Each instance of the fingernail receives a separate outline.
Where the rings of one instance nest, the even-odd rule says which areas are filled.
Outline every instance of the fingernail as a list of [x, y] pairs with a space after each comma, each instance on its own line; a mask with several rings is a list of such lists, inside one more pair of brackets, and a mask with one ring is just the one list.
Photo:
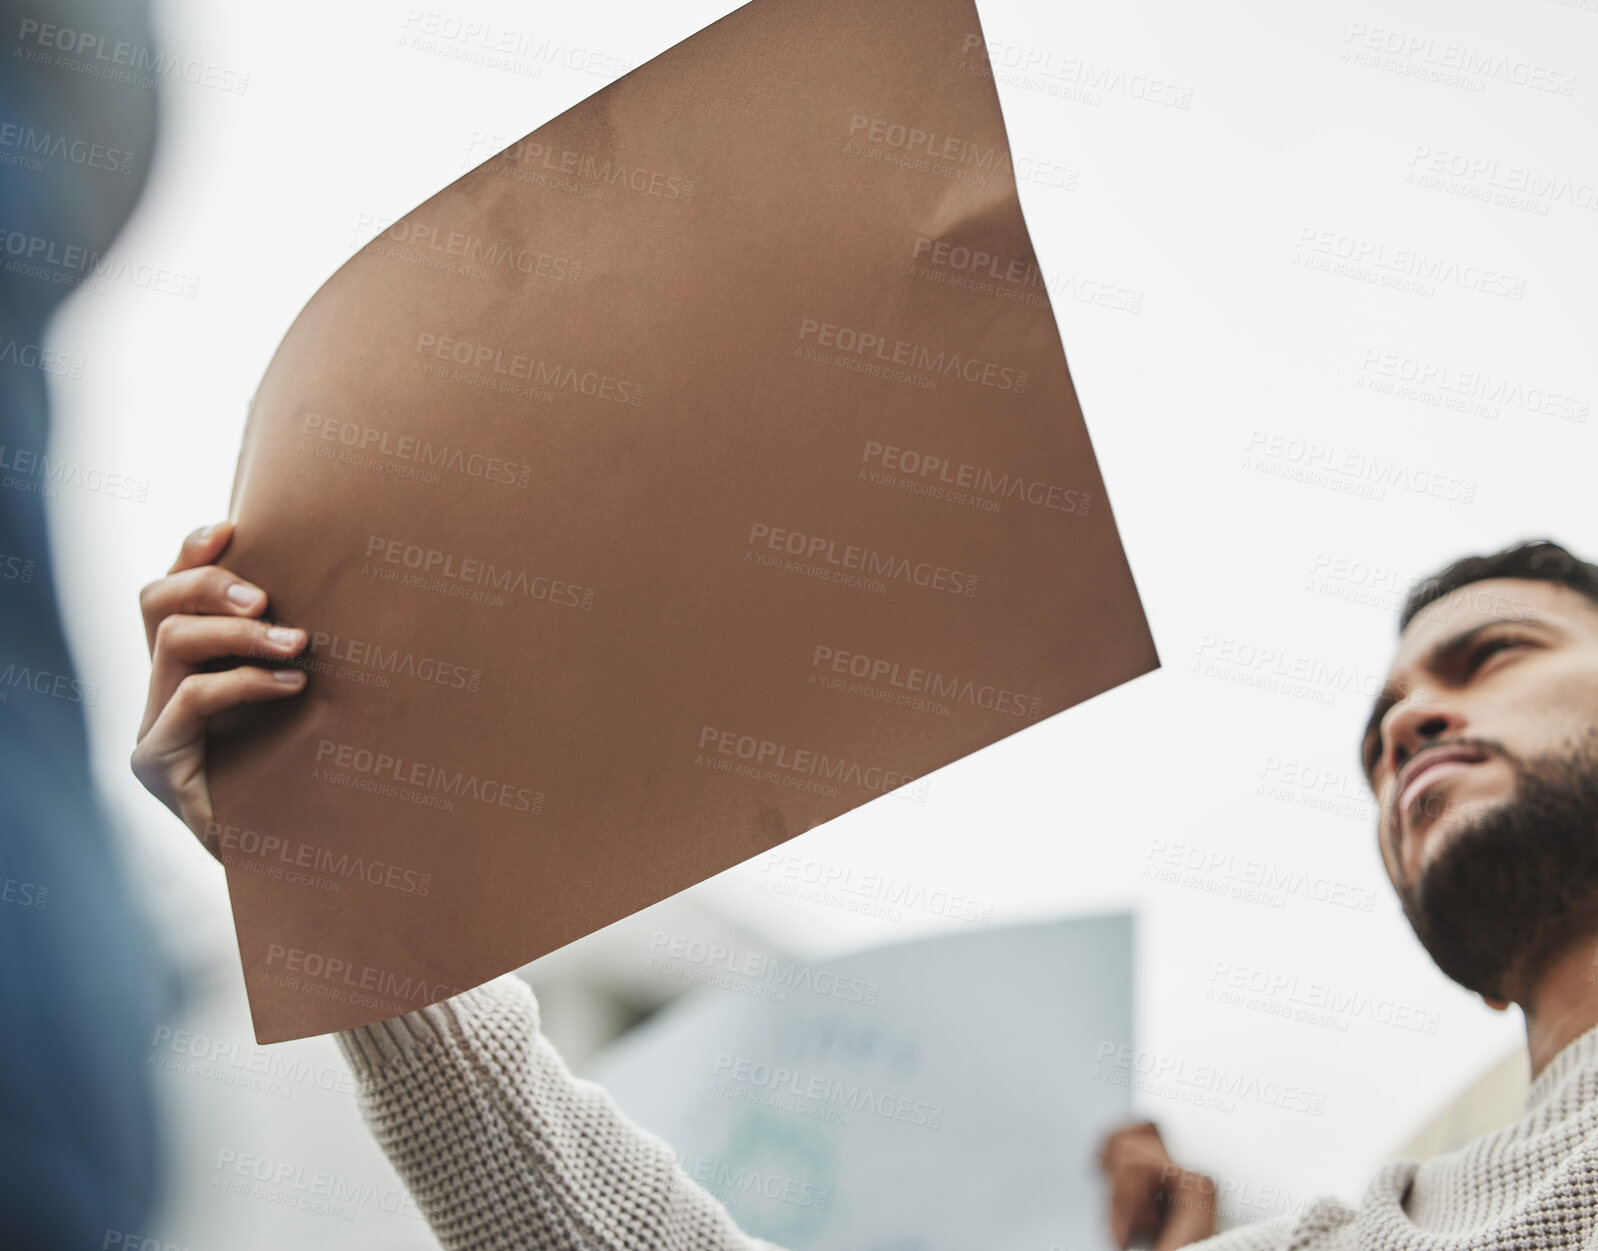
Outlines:
[[234, 603], [246, 608], [253, 607], [261, 601], [263, 595], [259, 590], [241, 582], [236, 582], [228, 587], [226, 593], [228, 598]]
[[295, 684], [302, 680], [305, 675], [299, 669], [290, 669], [273, 671], [273, 676], [277, 681], [287, 684]]
[[298, 628], [274, 627], [267, 631], [269, 640], [281, 646], [294, 646], [299, 644], [302, 638], [302, 633]]

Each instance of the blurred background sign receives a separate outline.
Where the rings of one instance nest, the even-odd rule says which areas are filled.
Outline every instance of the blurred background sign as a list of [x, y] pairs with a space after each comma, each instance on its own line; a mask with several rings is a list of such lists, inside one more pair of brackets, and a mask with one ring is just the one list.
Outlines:
[[983, 1246], [1025, 1251], [1110, 1248], [1095, 1155], [1103, 1134], [1132, 1115], [1127, 1071], [1109, 1059], [1132, 1040], [1132, 917], [1118, 914], [926, 938], [842, 957], [820, 966], [766, 956], [710, 962], [702, 952], [679, 957], [717, 968], [716, 985], [684, 997], [596, 1055], [589, 1069], [631, 1117], [669, 1142], [685, 1172], [723, 1201], [745, 1231], [791, 1247], [827, 1251], [967, 1251]]

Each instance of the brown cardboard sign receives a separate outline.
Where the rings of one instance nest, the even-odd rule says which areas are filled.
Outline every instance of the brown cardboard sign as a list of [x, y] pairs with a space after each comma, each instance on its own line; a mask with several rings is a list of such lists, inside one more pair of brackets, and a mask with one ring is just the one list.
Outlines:
[[444, 189], [366, 245], [315, 294], [284, 339], [256, 393], [238, 464], [227, 565], [271, 594], [270, 617], [309, 631], [307, 691], [281, 704], [250, 706], [211, 732], [211, 789], [258, 1040], [273, 1042], [387, 1018], [484, 982], [1159, 664], [1085, 427], [1019, 202], [999, 103], [972, 0], [755, 0], [595, 94]]

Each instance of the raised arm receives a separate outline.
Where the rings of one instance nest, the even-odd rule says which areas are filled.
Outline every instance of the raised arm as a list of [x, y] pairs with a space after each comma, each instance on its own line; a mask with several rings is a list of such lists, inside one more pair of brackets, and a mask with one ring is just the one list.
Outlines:
[[771, 1244], [741, 1233], [722, 1204], [683, 1173], [666, 1143], [628, 1121], [602, 1086], [575, 1077], [541, 1031], [536, 998], [522, 980], [509, 974], [438, 1005], [336, 1036], [357, 1076], [366, 1120], [447, 1251], [512, 1248], [534, 1251], [781, 1251]]

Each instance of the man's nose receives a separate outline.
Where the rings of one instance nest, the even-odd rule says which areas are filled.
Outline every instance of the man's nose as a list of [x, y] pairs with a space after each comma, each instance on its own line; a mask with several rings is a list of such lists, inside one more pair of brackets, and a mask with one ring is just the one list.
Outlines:
[[1448, 735], [1457, 736], [1463, 732], [1464, 718], [1454, 711], [1423, 700], [1410, 700], [1395, 706], [1388, 723], [1392, 771], [1394, 776], [1414, 754], [1426, 746]]

